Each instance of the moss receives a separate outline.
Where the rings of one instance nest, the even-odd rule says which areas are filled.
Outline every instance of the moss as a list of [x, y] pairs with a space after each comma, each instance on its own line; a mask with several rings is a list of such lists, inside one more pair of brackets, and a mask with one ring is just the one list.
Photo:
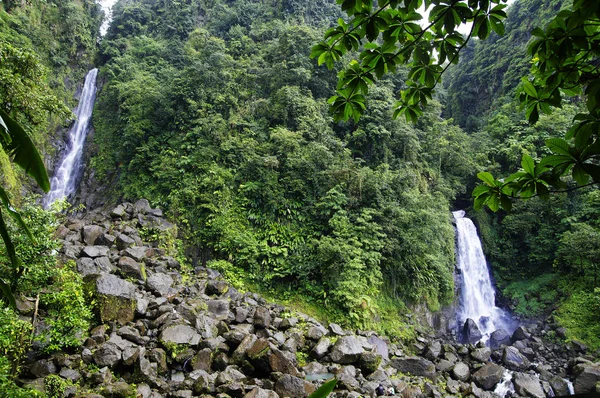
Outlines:
[[97, 300], [98, 301], [99, 313], [101, 322], [105, 323], [106, 322], [115, 321], [122, 325], [126, 324], [134, 319], [135, 309], [136, 304], [135, 300], [116, 297], [112, 296], [100, 295]]
[[307, 353], [299, 351], [297, 351], [295, 355], [297, 355], [296, 356], [298, 367], [302, 367], [306, 366], [308, 359], [309, 355]]

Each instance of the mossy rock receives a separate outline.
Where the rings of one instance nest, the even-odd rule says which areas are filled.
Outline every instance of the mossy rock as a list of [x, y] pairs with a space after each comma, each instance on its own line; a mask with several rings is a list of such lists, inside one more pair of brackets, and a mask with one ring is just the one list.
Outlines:
[[359, 362], [359, 367], [362, 371], [364, 375], [368, 375], [376, 371], [380, 365], [382, 361], [382, 357], [378, 354], [373, 352], [366, 352], [360, 355]]

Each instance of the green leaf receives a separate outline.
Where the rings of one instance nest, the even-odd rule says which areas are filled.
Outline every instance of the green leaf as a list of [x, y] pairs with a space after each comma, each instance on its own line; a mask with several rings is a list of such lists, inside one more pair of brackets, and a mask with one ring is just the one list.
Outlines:
[[4, 206], [6, 210], [10, 215], [17, 223], [21, 229], [25, 232], [32, 243], [35, 243], [35, 240], [33, 236], [22, 219], [20, 213], [15, 210], [12, 206], [9, 199], [7, 192], [0, 186], [0, 201]]
[[532, 96], [530, 97], [538, 98], [538, 94], [536, 89], [534, 85], [525, 77], [522, 78], [523, 85], [523, 89], [527, 95]]
[[335, 378], [330, 380], [325, 383], [309, 396], [308, 398], [326, 398], [334, 389], [337, 383], [337, 378], [336, 380]]
[[551, 138], [545, 141], [546, 146], [555, 154], [563, 155], [567, 156], [572, 157], [569, 144], [564, 139], [558, 138]]
[[3, 143], [9, 154], [13, 156], [13, 160], [16, 164], [24, 169], [26, 173], [33, 177], [44, 192], [50, 191], [50, 183], [45, 166], [39, 153], [33, 142], [29, 136], [18, 123], [11, 118], [2, 110], [0, 110], [0, 116], [3, 120], [4, 124], [1, 128], [7, 127], [7, 133], [11, 136], [11, 141]]
[[586, 185], [589, 180], [589, 174], [585, 171], [581, 165], [577, 164], [573, 167], [572, 173], [573, 179], [580, 185]]
[[535, 175], [535, 164], [530, 155], [524, 154], [522, 158], [521, 164], [523, 168], [527, 173], [531, 175]]
[[0, 291], [1, 291], [4, 298], [7, 302], [11, 308], [16, 310], [16, 301], [14, 296], [11, 290], [9, 285], [2, 279], [0, 279]]
[[477, 174], [477, 176], [478, 178], [490, 186], [496, 186], [494, 177], [493, 177], [491, 173], [487, 172], [481, 172]]

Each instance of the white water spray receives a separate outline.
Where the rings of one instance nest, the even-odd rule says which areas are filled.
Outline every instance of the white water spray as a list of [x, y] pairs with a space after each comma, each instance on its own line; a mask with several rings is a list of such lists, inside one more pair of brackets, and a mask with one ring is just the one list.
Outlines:
[[68, 133], [67, 147], [61, 160], [54, 170], [54, 175], [51, 180], [51, 190], [44, 199], [45, 208], [55, 201], [64, 197], [68, 197], [74, 193], [81, 178], [83, 170], [82, 157], [83, 159], [83, 148], [86, 140], [95, 100], [96, 92], [96, 80], [98, 69], [94, 68], [87, 73], [84, 85], [79, 103], [75, 111], [76, 120]]
[[461, 273], [462, 282], [460, 300], [460, 307], [458, 313], [459, 320], [461, 327], [469, 317], [475, 322], [483, 335], [483, 340], [487, 341], [492, 333], [498, 329], [505, 329], [508, 333], [512, 332], [511, 322], [507, 313], [495, 305], [495, 292], [489, 274], [487, 264], [475, 226], [471, 220], [465, 217], [465, 212], [461, 210], [452, 212], [456, 221], [457, 235], [457, 263]]

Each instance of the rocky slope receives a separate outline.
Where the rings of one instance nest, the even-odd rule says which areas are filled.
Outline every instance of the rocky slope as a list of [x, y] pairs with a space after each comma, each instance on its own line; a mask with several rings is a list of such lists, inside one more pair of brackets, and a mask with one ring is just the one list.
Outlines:
[[293, 312], [282, 306], [268, 303], [256, 294], [237, 292], [214, 270], [199, 267], [187, 272], [155, 242], [144, 241], [141, 237], [167, 233], [174, 226], [163, 218], [160, 209], [151, 209], [146, 200], [125, 203], [108, 212], [93, 212], [80, 219], [72, 219], [58, 231], [64, 242], [61, 257], [76, 260], [78, 270], [95, 293], [100, 324], [89, 331], [89, 337], [77, 352], [33, 357], [26, 366], [24, 383], [40, 386], [53, 374], [74, 383], [60, 392], [66, 397], [137, 397], [148, 398], [171, 397], [306, 397], [326, 379], [334, 377], [339, 380], [334, 397], [374, 396], [378, 388], [384, 387], [388, 395], [411, 397], [473, 396], [494, 397], [510, 374], [516, 396], [539, 398], [570, 393], [567, 378], [574, 380], [575, 392], [599, 391], [600, 364], [594, 364], [582, 344], [550, 343], [540, 337], [552, 330], [560, 337], [562, 331], [549, 325], [533, 324], [517, 329], [512, 336], [496, 331], [489, 347], [479, 344], [461, 344], [423, 335], [410, 346], [394, 343], [372, 332], [350, 332], [335, 324], [323, 324], [306, 315]]

